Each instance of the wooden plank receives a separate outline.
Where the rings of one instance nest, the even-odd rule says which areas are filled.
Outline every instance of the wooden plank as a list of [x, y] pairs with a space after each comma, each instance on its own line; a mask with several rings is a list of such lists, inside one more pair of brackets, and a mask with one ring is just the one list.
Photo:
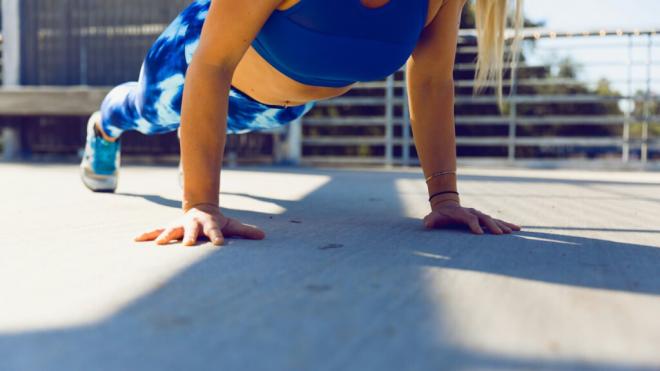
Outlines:
[[21, 87], [19, 88], [4, 88], [0, 89], [0, 115], [27, 116], [52, 115], [52, 116], [73, 115], [87, 115], [99, 109], [101, 102], [111, 88], [102, 87]]

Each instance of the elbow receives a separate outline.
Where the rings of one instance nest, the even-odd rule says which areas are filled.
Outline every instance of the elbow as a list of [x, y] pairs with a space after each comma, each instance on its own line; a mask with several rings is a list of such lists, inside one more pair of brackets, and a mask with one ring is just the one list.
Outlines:
[[217, 87], [225, 85], [229, 86], [233, 78], [234, 70], [236, 70], [229, 65], [217, 64], [211, 64], [207, 63], [202, 59], [197, 59], [193, 58], [187, 70], [186, 79], [187, 83], [193, 80], [202, 81], [204, 85], [211, 84]]
[[189, 68], [199, 69], [216, 75], [233, 76], [239, 62], [230, 56], [225, 56], [221, 57], [213, 54], [200, 46], [198, 50], [194, 54], [190, 63]]
[[454, 83], [453, 74], [438, 74], [420, 73], [417, 71], [409, 70], [407, 79], [409, 86], [415, 86], [422, 87], [426, 89], [441, 90], [454, 89]]
[[207, 74], [211, 74], [215, 76], [222, 76], [231, 80], [233, 76], [235, 70], [235, 66], [229, 63], [211, 63], [201, 58], [193, 58], [189, 66], [189, 69], [195, 71], [202, 71]]
[[453, 95], [455, 91], [454, 79], [442, 78], [426, 77], [424, 78], [409, 78], [408, 83], [408, 90], [420, 92], [426, 95], [430, 94], [446, 96], [449, 95]]
[[438, 76], [423, 76], [419, 77], [410, 77], [410, 84], [421, 85], [429, 88], [436, 89], [454, 89], [454, 81], [452, 77]]

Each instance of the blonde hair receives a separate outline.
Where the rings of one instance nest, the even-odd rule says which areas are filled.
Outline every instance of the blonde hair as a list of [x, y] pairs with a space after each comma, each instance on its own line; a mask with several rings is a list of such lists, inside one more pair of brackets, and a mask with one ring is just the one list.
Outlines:
[[[479, 93], [491, 82], [496, 81], [496, 90], [498, 107], [501, 113], [503, 109], [502, 79], [504, 63], [505, 32], [507, 26], [508, 0], [476, 0], [475, 19], [477, 35], [477, 45], [478, 53], [475, 74], [476, 74], [474, 86], [473, 95]], [[516, 2], [513, 17], [514, 35], [510, 51], [508, 55], [512, 68], [517, 64], [520, 45], [519, 33], [523, 23], [523, 0], [512, 0]]]

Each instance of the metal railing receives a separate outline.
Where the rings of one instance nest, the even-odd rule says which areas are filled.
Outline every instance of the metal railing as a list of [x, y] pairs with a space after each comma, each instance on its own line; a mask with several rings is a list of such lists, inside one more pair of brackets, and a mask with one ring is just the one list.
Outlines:
[[[573, 94], [528, 94], [523, 92], [531, 87], [565, 86], [586, 86], [588, 82], [573, 77], [567, 78], [554, 77], [549, 78], [517, 77], [527, 70], [550, 68], [546, 65], [519, 63], [515, 65], [504, 85], [512, 94], [504, 96], [509, 111], [504, 114], [484, 114], [472, 115], [456, 113], [455, 119], [457, 130], [463, 127], [499, 129], [500, 134], [487, 136], [457, 134], [458, 148], [485, 148], [485, 155], [469, 157], [459, 155], [459, 161], [466, 162], [473, 160], [514, 164], [518, 163], [575, 161], [576, 156], [591, 156], [597, 161], [612, 161], [613, 150], [618, 154], [616, 162], [633, 167], [646, 167], [652, 162], [657, 165], [660, 158], [660, 138], [651, 134], [650, 128], [660, 124], [660, 113], [657, 109], [660, 98], [652, 92], [652, 66], [660, 66], [652, 58], [654, 49], [660, 43], [654, 41], [656, 30], [601, 30], [574, 32], [558, 32], [540, 29], [525, 29], [522, 38], [536, 40], [545, 39], [580, 38], [584, 40], [612, 38], [625, 39], [625, 44], [609, 42], [604, 47], [618, 47], [628, 51], [624, 62], [596, 60], [588, 65], [626, 67], [625, 81], [610, 80], [625, 85], [626, 93], [614, 94], [579, 93]], [[401, 71], [382, 81], [357, 84], [354, 90], [381, 89], [381, 96], [346, 96], [316, 103], [319, 109], [340, 109], [350, 107], [379, 107], [383, 110], [376, 115], [343, 115], [334, 117], [326, 114], [315, 115], [313, 111], [302, 120], [303, 129], [322, 128], [376, 127], [381, 128], [377, 135], [303, 135], [300, 145], [303, 147], [301, 162], [309, 164], [340, 164], [419, 165], [419, 160], [410, 153], [414, 146], [408, 114], [405, 73]], [[459, 92], [473, 87], [474, 79], [456, 80], [455, 111], [476, 111], [480, 108], [496, 107], [496, 97], [492, 95], [476, 96]], [[532, 135], [521, 135], [522, 130], [537, 130], [547, 127], [567, 127], [576, 125], [615, 133], [615, 135], [582, 135], [548, 136], [542, 132]], [[578, 104], [600, 106], [628, 106], [617, 114], [599, 113], [555, 113], [552, 108]], [[526, 148], [535, 148], [538, 153], [554, 148], [559, 155], [547, 160], [541, 156], [521, 156], [519, 152]], [[357, 155], [327, 155], [322, 148], [354, 148]], [[529, 116], [524, 114], [528, 107], [548, 107], [545, 114]], [[475, 64], [456, 62], [455, 71], [474, 72]], [[476, 53], [476, 46], [458, 44], [458, 53]], [[647, 57], [641, 61], [633, 57], [633, 50], [638, 51], [642, 47]], [[633, 94], [632, 87], [643, 83], [643, 94]], [[635, 66], [645, 66], [643, 76], [636, 76]], [[474, 30], [461, 30], [461, 37], [473, 36]], [[489, 155], [487, 148], [498, 149], [498, 155]], [[638, 133], [636, 138], [630, 134], [634, 125]], [[563, 45], [564, 50], [576, 46]], [[594, 45], [582, 46], [588, 49]]]
[[[540, 89], [550, 87], [582, 87], [591, 82], [579, 78], [554, 76], [540, 78], [526, 72], [550, 68], [548, 64], [518, 63], [503, 84], [512, 94], [504, 97], [509, 111], [499, 115], [495, 109], [496, 98], [491, 95], [472, 96], [468, 92], [473, 86], [474, 63], [460, 56], [476, 56], [476, 46], [467, 41], [475, 35], [473, 30], [461, 30], [455, 70], [456, 79], [455, 116], [460, 162], [476, 160], [507, 163], [546, 162], [545, 153], [554, 151], [556, 155], [552, 162], [575, 161], [575, 156], [595, 153], [596, 161], [611, 161], [612, 154], [616, 151], [616, 161], [627, 166], [658, 165], [660, 156], [660, 139], [658, 134], [660, 127], [659, 97], [653, 91], [653, 67], [659, 64], [653, 60], [653, 52], [657, 50], [656, 30], [599, 30], [576, 32], [560, 32], [538, 29], [525, 29], [522, 34], [526, 40], [554, 39], [558, 40], [579, 39], [595, 42], [577, 47], [585, 49], [620, 48], [612, 56], [625, 56], [624, 61], [593, 60], [587, 66], [610, 67], [623, 67], [626, 73], [624, 79], [609, 79], [625, 86], [624, 93], [610, 94], [581, 93], [563, 94], [538, 93]], [[295, 142], [280, 142], [283, 132], [273, 131], [275, 158], [285, 152], [277, 146], [283, 145], [289, 148], [289, 153], [299, 153], [297, 160], [306, 163], [405, 165], [418, 165], [408, 114], [405, 73], [400, 71], [382, 81], [360, 83], [347, 95], [318, 103], [315, 109], [302, 119], [302, 127], [292, 129], [301, 131], [301, 135], [288, 136]], [[604, 112], [564, 112], [560, 108], [577, 104], [601, 106], [610, 105], [632, 105], [636, 110], [623, 110], [615, 114]], [[571, 127], [577, 125], [608, 132], [612, 135], [549, 135], [541, 129]], [[156, 34], [164, 25], [135, 28], [141, 33]], [[546, 107], [544, 114], [529, 115], [529, 107]], [[633, 86], [643, 86], [642, 94], [633, 93]], [[120, 28], [132, 36], [134, 27]], [[646, 57], [641, 60], [635, 54], [641, 50]], [[523, 151], [530, 148], [537, 154], [531, 156]], [[575, 45], [561, 45], [562, 49], [576, 48]], [[595, 41], [608, 40], [604, 46]], [[536, 89], [534, 94], [528, 93], [531, 88]], [[345, 111], [335, 115], [331, 111]]]
[[3, 82], [3, 36], [1, 32], [0, 33], [0, 86], [2, 86]]

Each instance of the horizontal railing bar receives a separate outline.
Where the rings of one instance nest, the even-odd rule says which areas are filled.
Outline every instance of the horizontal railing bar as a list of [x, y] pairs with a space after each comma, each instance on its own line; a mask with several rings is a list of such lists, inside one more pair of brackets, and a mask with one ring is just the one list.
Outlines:
[[[655, 29], [633, 30], [605, 30], [575, 31], [557, 31], [544, 28], [525, 28], [520, 31], [520, 36], [525, 39], [542, 38], [559, 38], [564, 39], [572, 37], [599, 36], [626, 36], [654, 35], [659, 31]], [[114, 36], [119, 35], [152, 35], [160, 32], [168, 26], [164, 23], [154, 23], [152, 24], [129, 24], [113, 26], [94, 26], [73, 28], [71, 32], [77, 35], [87, 36], [106, 35]], [[58, 33], [56, 29], [44, 28], [40, 30], [40, 37], [45, 37], [57, 35]], [[471, 36], [476, 37], [476, 30], [472, 29], [463, 29], [459, 30], [459, 37]], [[513, 35], [513, 30], [509, 29], [507, 31], [508, 38]]]
[[[637, 39], [638, 41], [629, 44], [627, 40], [619, 43], [613, 42], [603, 43], [586, 43], [582, 42], [574, 44], [564, 42], [571, 39], [563, 38], [561, 46], [552, 46], [548, 45], [538, 46], [534, 51], [545, 51], [560, 50], [564, 51], [567, 49], [607, 49], [620, 48], [620, 49], [632, 47], [633, 48], [647, 48], [648, 46], [646, 40]], [[469, 45], [457, 46], [457, 54], [476, 54], [479, 49], [475, 46]], [[508, 53], [512, 51], [511, 47], [507, 44], [504, 48], [504, 52]]]
[[[607, 102], [616, 102], [620, 100], [626, 100], [642, 102], [646, 100], [643, 96], [628, 97], [626, 96], [611, 96], [589, 95], [578, 94], [572, 95], [523, 95], [511, 96], [505, 95], [502, 99], [506, 102], [515, 102], [519, 104], [532, 103], [584, 103]], [[368, 106], [376, 105], [380, 106], [384, 106], [385, 102], [385, 98], [381, 97], [340, 97], [327, 100], [318, 101], [317, 106], [334, 106], [338, 105], [355, 106], [363, 105]], [[486, 96], [458, 95], [455, 98], [455, 104], [497, 103], [497, 97], [490, 95]], [[403, 104], [403, 99], [396, 96], [393, 100], [393, 105], [399, 105]], [[660, 96], [650, 96], [648, 100], [655, 101], [660, 101]]]
[[[583, 29], [580, 30], [576, 29], [565, 29], [561, 30], [557, 29], [552, 29], [545, 27], [527, 27], [519, 30], [518, 37], [527, 38], [553, 38], [599, 36], [629, 36], [650, 35], [654, 36], [660, 32], [660, 29], [652, 28], [628, 28], [604, 29], [602, 28], [589, 30]], [[476, 37], [477, 33], [476, 29], [460, 29], [458, 35], [461, 37], [469, 36]], [[515, 34], [513, 29], [507, 28], [505, 31], [505, 38], [512, 38]]]
[[[534, 117], [517, 116], [514, 121], [518, 125], [524, 126], [552, 124], [562, 125], [567, 124], [609, 125], [618, 124], [622, 124], [626, 121], [626, 117], [622, 115], [583, 116], [573, 116], [550, 115], [546, 116]], [[512, 120], [507, 116], [455, 116], [455, 120], [456, 124], [470, 124], [474, 125], [485, 124], [509, 124]]]
[[578, 124], [601, 125], [622, 124], [628, 119], [623, 115], [614, 115], [592, 116], [567, 116], [554, 115], [550, 116], [530, 117], [520, 116], [516, 117], [515, 122], [520, 125], [533, 125], [556, 124]]
[[[385, 158], [383, 157], [368, 156], [363, 157], [353, 156], [304, 156], [301, 160], [302, 164], [319, 163], [330, 163], [361, 164], [368, 164], [381, 165], [385, 163]], [[401, 164], [402, 160], [394, 157], [393, 162], [396, 164]]]
[[517, 137], [514, 143], [519, 146], [521, 145], [536, 146], [567, 146], [571, 145], [576, 146], [620, 146], [625, 142], [620, 138], [608, 137], [604, 138], [582, 137], [553, 137], [533, 138]]
[[[98, 108], [98, 104], [109, 91], [109, 87], [76, 86], [72, 87], [31, 86], [16, 88], [0, 88], [0, 113], [22, 115], [57, 114], [73, 115], [78, 114], [86, 114]], [[520, 103], [535, 103], [566, 102], [571, 103], [602, 102], [624, 100], [644, 101], [646, 97], [638, 96], [631, 98], [623, 96], [575, 95], [519, 95], [514, 97], [504, 96], [505, 101]], [[317, 101], [317, 105], [324, 106], [349, 105], [384, 105], [386, 100], [382, 97], [341, 97], [328, 100]], [[496, 96], [481, 96], [459, 95], [455, 97], [455, 104], [481, 103], [496, 103]], [[397, 97], [392, 100], [395, 105], [403, 105], [403, 98]], [[651, 96], [647, 98], [654, 101], [660, 101], [660, 96]]]
[[[347, 116], [343, 117], [320, 117], [304, 118], [302, 119], [303, 125], [318, 126], [378, 126], [385, 125], [384, 117], [366, 117]], [[393, 120], [394, 124], [402, 125], [404, 119], [395, 117]]]
[[[623, 168], [640, 166], [639, 162], [622, 163], [620, 159], [597, 159], [593, 160], [582, 158], [558, 158], [554, 159], [542, 158], [517, 158], [513, 161], [520, 166], [538, 166], [545, 167], [549, 166], [558, 167], [569, 167], [601, 164], [608, 166], [616, 164]], [[322, 163], [335, 164], [343, 164], [352, 165], [356, 164], [375, 165], [384, 164], [386, 159], [379, 157], [332, 156], [307, 156], [302, 158], [302, 164], [318, 164]], [[504, 165], [510, 163], [509, 159], [505, 156], [496, 157], [490, 156], [482, 157], [458, 157], [457, 162], [459, 166], [470, 165]], [[410, 158], [407, 164], [409, 166], [420, 166], [420, 161], [416, 158]], [[392, 162], [396, 165], [403, 165], [403, 160], [395, 157]], [[461, 176], [459, 171], [459, 177]]]
[[[621, 138], [615, 137], [596, 138], [588, 137], [525, 137], [516, 137], [513, 143], [517, 146], [538, 146], [542, 147], [563, 146], [578, 146], [585, 147], [608, 146], [621, 146], [624, 142]], [[505, 146], [511, 143], [509, 137], [457, 137], [457, 145], [503, 146]]]
[[[385, 137], [363, 136], [324, 136], [320, 137], [311, 137], [303, 138], [302, 141], [303, 145], [356, 145], [382, 145], [386, 143]], [[394, 138], [392, 142], [401, 142], [400, 138]]]
[[[551, 125], [620, 125], [631, 119], [631, 125], [641, 124], [643, 120], [643, 116], [639, 115], [630, 117], [629, 119], [622, 115], [580, 116], [573, 116], [550, 115], [546, 116], [534, 117], [517, 116], [514, 121], [518, 126]], [[381, 126], [385, 125], [384, 118], [379, 116], [369, 117], [348, 116], [346, 117], [323, 117], [303, 118], [303, 124], [311, 126]], [[512, 119], [507, 116], [497, 116], [491, 115], [485, 116], [477, 115], [473, 116], [457, 115], [455, 118], [455, 125], [509, 125]], [[404, 120], [400, 117], [395, 117], [392, 122], [396, 125], [402, 125]], [[648, 118], [650, 122], [657, 121], [660, 125], [660, 116], [652, 116]]]
[[[516, 80], [516, 86], [543, 86], [556, 85], [560, 86], [573, 85], [580, 86], [594, 84], [598, 84], [599, 80], [583, 80], [554, 78], [549, 78], [545, 79], [522, 79]], [[385, 81], [375, 81], [377, 82], [358, 83], [352, 88], [353, 90], [366, 89], [385, 89], [386, 85]], [[472, 87], [476, 84], [476, 80], [454, 80], [454, 87]], [[631, 83], [636, 84], [651, 82], [660, 80], [660, 79], [650, 79], [634, 79], [630, 80]], [[407, 86], [404, 81], [399, 80], [394, 82], [394, 88], [403, 88]], [[628, 79], [609, 79], [609, 83], [627, 83]], [[510, 86], [512, 82], [511, 78], [502, 80], [503, 86]], [[486, 86], [494, 87], [498, 84], [494, 81], [491, 81], [483, 84]]]
[[[565, 146], [569, 145], [580, 146], [618, 146], [622, 145], [624, 141], [620, 138], [616, 137], [605, 137], [601, 138], [585, 137], [518, 137], [512, 142], [516, 145], [521, 146]], [[348, 146], [355, 145], [384, 145], [387, 140], [383, 137], [338, 136], [323, 136], [325, 137], [303, 138], [303, 145], [331, 146], [336, 145]], [[502, 146], [508, 145], [511, 141], [509, 137], [463, 137], [459, 136], [456, 140], [458, 145]], [[393, 138], [392, 143], [395, 145], [401, 145], [405, 143], [402, 138]], [[414, 144], [414, 138], [411, 138], [410, 144]]]
[[490, 115], [486, 116], [474, 116], [458, 115], [454, 117], [455, 125], [508, 125], [511, 120], [508, 116], [494, 116]]
[[[636, 62], [630, 63], [626, 61], [600, 61], [598, 62], [589, 62], [588, 66], [616, 66], [627, 67], [628, 65], [639, 66], [656, 65], [660, 65], [660, 64], [656, 63], [640, 62]], [[515, 67], [519, 70], [544, 68], [551, 67], [547, 64], [536, 64], [530, 65], [520, 63]], [[454, 66], [454, 70], [475, 70], [476, 66], [476, 63], [456, 63]], [[510, 64], [504, 64], [504, 70], [510, 70]]]
[[[545, 103], [549, 102], [566, 103], [583, 103], [606, 102], [615, 102], [621, 100], [626, 100], [645, 101], [644, 97], [612, 96], [607, 96], [584, 94], [567, 95], [561, 94], [555, 95], [518, 95], [511, 97], [506, 94], [503, 98], [504, 102], [529, 103]], [[455, 97], [455, 103], [493, 103], [497, 101], [497, 97], [493, 96], [483, 96], [459, 95]], [[660, 96], [656, 97], [651, 97], [652, 100], [660, 100]]]
[[[73, 35], [83, 37], [112, 36], [110, 37], [125, 36], [152, 36], [161, 34], [165, 30], [168, 25], [165, 23], [143, 23], [141, 24], [132, 24], [105, 26], [72, 27], [68, 32]], [[40, 39], [55, 37], [62, 35], [63, 31], [58, 28], [44, 28], [39, 29], [38, 35]]]
[[[303, 118], [303, 125], [314, 126], [385, 126], [385, 120], [382, 116], [364, 117], [346, 116], [348, 117], [331, 117]], [[509, 118], [504, 116], [501, 117], [491, 116], [484, 117], [476, 116], [472, 118], [466, 115], [467, 119], [457, 118], [454, 120], [457, 125], [465, 124], [478, 125], [505, 125], [509, 125]], [[403, 119], [399, 117], [393, 119], [394, 125], [403, 125]]]
[[[599, 80], [580, 80], [572, 79], [550, 78], [545, 79], [516, 79], [516, 86], [535, 86], [558, 85], [576, 85], [580, 86], [582, 85], [597, 84]], [[471, 87], [475, 85], [476, 81], [474, 80], [454, 80], [454, 87]], [[640, 84], [649, 81], [656, 81], [660, 79], [650, 80], [644, 78], [645, 79], [631, 79], [630, 82]], [[608, 82], [613, 83], [627, 83], [628, 79], [608, 79]], [[507, 86], [511, 85], [512, 81], [511, 79], [506, 79], [502, 80], [503, 86]], [[497, 82], [489, 82], [484, 86], [496, 86]], [[403, 86], [395, 86], [399, 88]]]

